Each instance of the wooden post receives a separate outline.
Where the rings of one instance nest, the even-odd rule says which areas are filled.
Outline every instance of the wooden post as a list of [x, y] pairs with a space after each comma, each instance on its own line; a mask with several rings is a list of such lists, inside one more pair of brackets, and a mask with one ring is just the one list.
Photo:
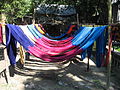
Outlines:
[[[112, 46], [111, 35], [111, 27], [108, 28], [108, 32], [109, 38], [108, 36], [109, 41], [108, 42], [109, 46], [108, 51], [109, 51], [108, 55], [109, 57], [109, 61], [107, 67], [107, 81], [106, 85], [107, 83], [106, 88], [108, 90], [110, 89], [110, 83], [111, 69], [111, 50]], [[112, 9], [111, 0], [108, 0], [108, 24], [110, 25], [112, 22]]]
[[[9, 65], [7, 60], [8, 60], [6, 47], [4, 45], [4, 60], [2, 64], [2, 66], [6, 66], [4, 67], [3, 68], [3, 73], [5, 77], [6, 82], [8, 83], [8, 79], [7, 76], [6, 71], [8, 71], [8, 65]], [[1, 17], [2, 31], [3, 39], [3, 43], [7, 42], [6, 41], [5, 28], [5, 23], [6, 17], [4, 13], [0, 15], [2, 16]]]
[[79, 24], [80, 26], [79, 21], [79, 14], [77, 12], [77, 22], [78, 28], [79, 30]]
[[87, 69], [88, 73], [90, 69], [89, 63], [89, 59], [91, 58], [88, 57]]
[[23, 48], [20, 44], [19, 50], [20, 48], [20, 63], [22, 65], [20, 65], [22, 69], [24, 67], [25, 59], [25, 53]]
[[36, 9], [34, 8], [33, 18], [32, 23], [33, 24], [35, 24], [35, 19]]

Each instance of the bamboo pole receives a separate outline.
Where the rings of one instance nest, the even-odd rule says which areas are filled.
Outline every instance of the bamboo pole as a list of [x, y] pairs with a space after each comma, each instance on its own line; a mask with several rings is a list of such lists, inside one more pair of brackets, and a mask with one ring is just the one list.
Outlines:
[[[109, 58], [108, 59], [109, 61], [107, 67], [107, 76], [106, 89], [109, 90], [110, 88], [110, 83], [111, 69], [111, 50], [112, 46], [111, 35], [111, 28], [109, 26], [108, 31], [109, 38], [108, 36], [109, 41], [108, 42], [109, 46], [108, 49], [109, 53], [108, 54]], [[108, 0], [108, 24], [110, 25], [112, 22], [112, 9], [111, 0]]]

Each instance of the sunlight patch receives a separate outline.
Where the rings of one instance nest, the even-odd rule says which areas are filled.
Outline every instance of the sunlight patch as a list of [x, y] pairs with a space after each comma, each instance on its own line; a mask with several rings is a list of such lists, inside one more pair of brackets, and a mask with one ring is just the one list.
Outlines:
[[68, 73], [66, 76], [74, 80], [75, 81], [84, 81], [78, 77], [73, 75], [74, 74]]

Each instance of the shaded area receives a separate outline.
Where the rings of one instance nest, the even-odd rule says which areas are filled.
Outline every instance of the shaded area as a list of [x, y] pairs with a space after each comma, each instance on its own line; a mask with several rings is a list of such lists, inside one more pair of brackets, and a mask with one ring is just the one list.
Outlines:
[[[107, 70], [105, 67], [99, 68], [97, 68], [94, 62], [93, 63], [94, 59], [92, 61], [90, 58], [90, 69], [88, 73], [87, 68], [87, 58], [82, 61], [80, 59], [82, 58], [75, 57], [68, 61], [61, 62], [57, 63], [52, 63], [40, 60], [39, 58], [36, 58], [32, 56], [30, 56], [30, 59], [25, 61], [25, 64], [23, 68], [22, 69], [19, 62], [17, 63], [17, 67], [15, 67], [15, 73], [14, 77], [9, 77], [9, 84], [6, 84], [4, 78], [0, 78], [0, 82], [1, 82], [0, 86], [1, 90], [15, 90], [13, 89], [22, 90], [105, 90], [106, 86]], [[112, 68], [111, 81], [111, 90], [120, 90], [120, 88], [119, 83], [120, 85], [119, 79], [120, 81], [119, 74], [119, 69], [116, 69]]]
[[105, 67], [104, 69], [97, 69], [95, 65], [91, 65], [90, 67], [90, 71], [88, 73], [86, 69], [87, 67], [86, 63], [85, 63], [82, 61], [74, 59], [71, 59], [70, 61], [62, 63], [50, 63], [39, 60], [40, 61], [32, 59], [31, 60], [27, 60], [23, 69], [16, 68], [16, 74], [23, 76], [29, 76], [32, 78], [29, 78], [25, 81], [23, 82], [24, 86], [24, 90], [34, 90], [32, 89], [39, 90], [97, 90], [105, 90], [106, 78], [105, 71], [106, 71]]

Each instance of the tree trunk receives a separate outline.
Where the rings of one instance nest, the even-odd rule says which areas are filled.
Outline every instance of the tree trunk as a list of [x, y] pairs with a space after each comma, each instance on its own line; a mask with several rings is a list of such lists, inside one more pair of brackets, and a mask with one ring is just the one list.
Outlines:
[[32, 24], [35, 24], [35, 14], [36, 12], [34, 7], [33, 16]]
[[6, 17], [4, 13], [1, 13], [0, 16], [0, 23], [4, 24], [6, 20]]

